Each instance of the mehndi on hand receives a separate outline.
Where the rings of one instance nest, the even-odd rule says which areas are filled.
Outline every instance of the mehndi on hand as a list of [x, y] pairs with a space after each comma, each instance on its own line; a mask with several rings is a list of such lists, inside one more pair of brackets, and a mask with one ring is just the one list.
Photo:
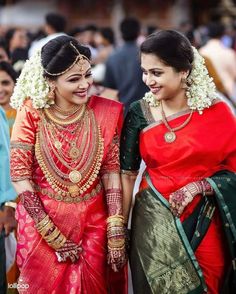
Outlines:
[[204, 196], [209, 195], [213, 195], [213, 189], [209, 183], [204, 179], [199, 181], [193, 182], [190, 183], [176, 191], [170, 194], [169, 198], [170, 208], [173, 214], [178, 217], [181, 215], [187, 205], [192, 202], [193, 199], [196, 195], [201, 194]]

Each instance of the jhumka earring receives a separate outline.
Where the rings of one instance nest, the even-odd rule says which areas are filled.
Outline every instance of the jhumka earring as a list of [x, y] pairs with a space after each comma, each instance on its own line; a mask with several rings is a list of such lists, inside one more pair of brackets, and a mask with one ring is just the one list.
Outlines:
[[181, 79], [182, 88], [181, 86], [182, 89], [187, 89], [188, 87], [187, 82], [187, 78], [183, 77]]
[[50, 86], [50, 90], [48, 94], [48, 98], [51, 100], [55, 100], [55, 85], [53, 84], [51, 85]]

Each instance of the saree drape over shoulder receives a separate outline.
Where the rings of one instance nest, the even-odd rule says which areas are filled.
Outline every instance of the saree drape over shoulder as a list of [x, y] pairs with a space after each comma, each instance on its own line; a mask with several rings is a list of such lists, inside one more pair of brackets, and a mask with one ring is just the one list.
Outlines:
[[[121, 169], [130, 172], [138, 170], [141, 158], [146, 162], [146, 171], [140, 186], [140, 190], [136, 197], [132, 218], [131, 255], [131, 267], [134, 289], [134, 293], [173, 293], [180, 294], [201, 293], [208, 291], [207, 293], [219, 294], [222, 288], [230, 262], [229, 250], [226, 244], [222, 221], [224, 210], [218, 209], [222, 204], [225, 208], [236, 201], [232, 191], [236, 192], [235, 176], [236, 166], [236, 123], [235, 118], [228, 107], [224, 102], [218, 101], [201, 115], [197, 112], [193, 113], [190, 123], [176, 133], [176, 141], [170, 144], [165, 142], [164, 135], [167, 131], [165, 125], [160, 121], [155, 122], [145, 101], [141, 100], [132, 105], [126, 118], [121, 137]], [[197, 195], [184, 211], [180, 219], [173, 216], [169, 208], [168, 198], [171, 193], [190, 183], [205, 178], [218, 183], [214, 186], [215, 196], [206, 198], [201, 195]], [[189, 111], [184, 111], [175, 115], [168, 117], [169, 124], [173, 128], [182, 124], [189, 115]], [[220, 192], [215, 187], [227, 184], [223, 194], [231, 197], [232, 203], [224, 204], [222, 193], [220, 202]], [[224, 212], [231, 220], [235, 218], [235, 210]], [[221, 171], [225, 171], [224, 177], [215, 179], [214, 176]], [[235, 239], [235, 235], [231, 235], [231, 241]], [[234, 230], [234, 226], [228, 225], [230, 229]], [[231, 259], [233, 255], [231, 251]]]
[[[31, 294], [52, 293], [58, 294], [73, 293], [95, 294], [110, 293], [126, 293], [126, 284], [124, 272], [113, 274], [108, 268], [106, 257], [107, 253], [106, 221], [107, 217], [107, 210], [101, 176], [108, 173], [119, 173], [119, 139], [122, 120], [122, 105], [117, 102], [99, 97], [92, 96], [87, 106], [84, 120], [68, 125], [64, 130], [62, 126], [56, 134], [55, 128], [49, 131], [50, 126], [45, 119], [44, 111], [33, 109], [30, 100], [26, 101], [23, 107], [18, 111], [11, 139], [11, 172], [13, 181], [29, 179], [41, 200], [47, 213], [54, 223], [67, 238], [78, 244], [80, 243], [83, 249], [78, 262], [74, 264], [58, 262], [54, 250], [48, 245], [37, 231], [32, 220], [20, 202], [17, 208], [16, 215], [18, 222], [18, 236], [17, 261], [20, 271], [19, 285], [28, 285], [27, 293]], [[74, 157], [73, 176], [83, 175], [77, 185], [78, 180], [68, 183], [69, 167], [54, 158], [54, 146], [62, 151], [62, 160], [70, 151]], [[60, 141], [62, 145], [57, 143], [54, 135], [64, 137]], [[78, 145], [84, 153], [78, 155]], [[83, 159], [84, 165], [80, 166]]]

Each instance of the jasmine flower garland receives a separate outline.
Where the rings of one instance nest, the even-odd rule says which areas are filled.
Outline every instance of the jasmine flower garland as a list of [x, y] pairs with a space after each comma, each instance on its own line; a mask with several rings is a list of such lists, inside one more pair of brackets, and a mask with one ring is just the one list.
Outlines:
[[48, 107], [55, 102], [49, 99], [48, 96], [50, 89], [48, 84], [46, 80], [43, 76], [44, 70], [41, 61], [41, 50], [38, 50], [31, 58], [26, 61], [19, 77], [17, 80], [11, 99], [11, 106], [16, 109], [22, 106], [26, 99], [31, 99], [33, 107], [37, 109], [47, 107]]
[[[186, 89], [187, 103], [190, 109], [197, 110], [202, 115], [204, 108], [209, 108], [212, 104], [213, 100], [217, 98], [216, 88], [212, 78], [209, 75], [207, 69], [205, 65], [204, 58], [200, 55], [195, 47], [192, 47], [194, 55], [194, 60], [192, 65], [192, 69], [187, 79], [188, 88]], [[156, 107], [159, 106], [159, 102], [156, 99], [154, 94], [151, 91], [146, 93], [143, 99], [148, 102], [150, 106]]]

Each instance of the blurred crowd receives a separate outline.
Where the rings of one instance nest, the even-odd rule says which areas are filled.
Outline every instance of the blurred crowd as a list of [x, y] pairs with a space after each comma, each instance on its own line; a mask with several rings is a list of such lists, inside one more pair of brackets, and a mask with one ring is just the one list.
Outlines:
[[[147, 89], [141, 78], [142, 74], [139, 64], [138, 52], [139, 46], [146, 36], [160, 29], [155, 26], [144, 26], [138, 19], [132, 18], [127, 18], [121, 21], [120, 26], [120, 39], [117, 35], [112, 27], [100, 27], [93, 23], [68, 29], [68, 22], [65, 17], [57, 13], [48, 13], [45, 17], [45, 25], [37, 31], [33, 33], [28, 29], [20, 27], [10, 27], [0, 38], [0, 78], [6, 74], [13, 84], [14, 83], [22, 68], [25, 62], [36, 50], [40, 48], [49, 40], [63, 34], [67, 34], [76, 38], [83, 44], [89, 46], [92, 53], [92, 58], [94, 85], [91, 90], [91, 94], [102, 94], [110, 98], [119, 100], [124, 103], [126, 110], [133, 101], [142, 98]], [[236, 89], [235, 85], [236, 77], [236, 26], [225, 27], [221, 22], [212, 22], [195, 28], [188, 22], [182, 22], [179, 27], [173, 28], [186, 35], [191, 42], [200, 52], [204, 58], [209, 72], [215, 83], [220, 96], [224, 99], [235, 109], [236, 105]], [[0, 97], [0, 103], [7, 113], [11, 126], [15, 112], [10, 108], [9, 101], [13, 88], [1, 82]], [[11, 64], [11, 70], [5, 63]], [[10, 89], [4, 92], [3, 87]], [[4, 69], [8, 68], [8, 73]]]

